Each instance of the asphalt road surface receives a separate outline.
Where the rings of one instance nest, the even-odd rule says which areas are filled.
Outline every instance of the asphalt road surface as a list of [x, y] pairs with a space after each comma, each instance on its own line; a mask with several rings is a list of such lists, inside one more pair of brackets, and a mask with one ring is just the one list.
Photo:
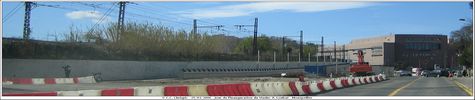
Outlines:
[[[472, 90], [473, 79], [466, 78], [462, 79], [456, 78], [450, 79], [446, 77], [438, 77], [440, 78], [434, 77], [394, 77], [389, 80], [381, 82], [363, 85], [346, 88], [340, 89], [335, 90], [324, 93], [316, 94], [314, 95], [321, 96], [468, 96], [473, 95], [473, 91], [472, 93], [466, 92]], [[459, 85], [463, 85], [469, 88], [463, 88]], [[462, 84], [457, 84], [456, 81], [460, 83]]]

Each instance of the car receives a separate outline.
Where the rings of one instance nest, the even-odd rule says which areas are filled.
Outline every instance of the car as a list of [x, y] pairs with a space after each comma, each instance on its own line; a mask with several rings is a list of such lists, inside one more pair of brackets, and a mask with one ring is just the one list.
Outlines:
[[411, 72], [409, 71], [400, 70], [400, 76], [412, 76]]
[[436, 71], [431, 71], [427, 73], [426, 76], [427, 77], [437, 77], [440, 73]]
[[448, 77], [449, 75], [449, 71], [447, 70], [435, 70], [431, 71], [428, 75], [427, 73], [427, 77]]
[[421, 71], [421, 76], [426, 76], [427, 78], [427, 75], [431, 72], [428, 70], [425, 70]]
[[448, 77], [449, 75], [449, 71], [447, 70], [442, 70], [439, 74], [440, 77]]

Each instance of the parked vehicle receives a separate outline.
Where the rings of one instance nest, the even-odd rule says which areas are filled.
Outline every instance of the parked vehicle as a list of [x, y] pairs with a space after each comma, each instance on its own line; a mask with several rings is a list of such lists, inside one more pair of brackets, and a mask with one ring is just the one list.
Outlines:
[[449, 75], [449, 71], [447, 70], [441, 70], [441, 72], [439, 74], [440, 77], [448, 77]]
[[410, 71], [400, 70], [400, 76], [412, 76], [412, 73]]
[[436, 77], [441, 74], [439, 73], [441, 72], [435, 71], [429, 71], [426, 75], [426, 77]]
[[428, 74], [430, 74], [430, 71], [428, 70], [425, 70], [421, 71], [421, 76], [426, 76], [427, 78]]

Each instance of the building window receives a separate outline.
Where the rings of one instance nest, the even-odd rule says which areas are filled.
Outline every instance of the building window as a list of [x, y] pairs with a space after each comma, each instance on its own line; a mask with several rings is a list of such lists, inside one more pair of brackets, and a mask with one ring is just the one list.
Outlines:
[[404, 45], [404, 48], [410, 50], [426, 51], [431, 50], [440, 50], [441, 48], [441, 44], [439, 43], [408, 43]]
[[382, 52], [383, 54], [382, 50], [383, 49], [373, 49], [372, 52], [372, 56], [382, 56], [383, 55]]

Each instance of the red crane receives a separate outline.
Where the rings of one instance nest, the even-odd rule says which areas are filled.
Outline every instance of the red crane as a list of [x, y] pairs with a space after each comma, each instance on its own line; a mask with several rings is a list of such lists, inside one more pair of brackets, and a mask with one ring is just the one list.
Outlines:
[[349, 71], [355, 76], [364, 76], [372, 74], [372, 67], [367, 63], [369, 62], [364, 62], [364, 58], [363, 51], [361, 50], [357, 50], [358, 58], [358, 62], [355, 64], [351, 65], [351, 68], [350, 66]]

